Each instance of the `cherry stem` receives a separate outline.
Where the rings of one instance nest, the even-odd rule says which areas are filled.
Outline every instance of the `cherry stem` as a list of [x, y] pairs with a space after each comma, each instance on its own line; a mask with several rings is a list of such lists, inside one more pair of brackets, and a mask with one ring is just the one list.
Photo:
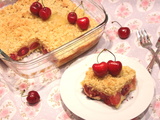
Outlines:
[[24, 95], [25, 91], [24, 89], [21, 93], [22, 98], [23, 97], [26, 97], [28, 95]]
[[45, 7], [43, 1], [44, 0], [41, 0], [42, 2], [43, 7]]
[[81, 3], [74, 9], [74, 13], [75, 12], [77, 8], [81, 5], [83, 5], [83, 1], [81, 1]]
[[116, 61], [116, 57], [112, 52], [107, 49], [104, 49], [98, 54], [97, 59], [97, 63], [99, 63], [98, 59], [100, 55], [103, 51], [107, 51], [113, 55], [114, 57], [114, 61]]
[[116, 22], [118, 24], [122, 27], [122, 26], [119, 22], [115, 21], [112, 21], [112, 23]]

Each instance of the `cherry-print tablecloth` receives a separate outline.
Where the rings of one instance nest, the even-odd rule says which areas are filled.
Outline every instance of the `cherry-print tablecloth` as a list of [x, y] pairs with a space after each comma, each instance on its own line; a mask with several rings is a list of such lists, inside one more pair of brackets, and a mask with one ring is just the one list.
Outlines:
[[[66, 108], [61, 99], [59, 86], [60, 86], [61, 77], [64, 71], [69, 67], [71, 63], [69, 63], [64, 66], [56, 71], [50, 71], [50, 72], [44, 74], [38, 78], [32, 79], [26, 79], [19, 76], [15, 74], [12, 70], [9, 69], [5, 70], [6, 66], [0, 60], [0, 120], [81, 120], [81, 118], [73, 114], [70, 110]], [[99, 42], [94, 48], [90, 50], [86, 53], [78, 57], [77, 59], [92, 54], [100, 52], [102, 49], [106, 48], [114, 53], [118, 53], [132, 58], [139, 62], [146, 68], [152, 57], [151, 53], [146, 49], [142, 48], [137, 39], [136, 34], [136, 29], [145, 29], [149, 35], [150, 38], [153, 44], [153, 49], [156, 50], [155, 44], [157, 40], [160, 35], [160, 0], [94, 0], [99, 3], [102, 4], [106, 11], [109, 19], [105, 29], [104, 33]], [[137, 120], [160, 120], [160, 71], [158, 66], [155, 62], [151, 75], [155, 81], [155, 94], [153, 99], [150, 105], [145, 111], [135, 118], [132, 119]], [[38, 104], [31, 106], [26, 103], [25, 96], [29, 90], [37, 90], [41, 96], [41, 100]], [[131, 34], [128, 39], [123, 40], [118, 37], [117, 30], [121, 27], [116, 23], [112, 23], [112, 21], [118, 21], [122, 26], [126, 26], [130, 28]], [[17, 0], [0, 0], [0, 7], [2, 7], [9, 3], [16, 1]], [[22, 92], [25, 88], [26, 92], [22, 96]], [[7, 86], [6, 81], [11, 84]], [[158, 56], [160, 59], [160, 52]], [[87, 7], [92, 7], [91, 5]], [[54, 74], [56, 73], [56, 77]]]

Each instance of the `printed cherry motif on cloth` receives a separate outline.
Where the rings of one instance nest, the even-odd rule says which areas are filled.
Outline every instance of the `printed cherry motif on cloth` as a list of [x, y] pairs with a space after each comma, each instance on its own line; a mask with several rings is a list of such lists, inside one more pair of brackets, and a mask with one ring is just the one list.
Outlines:
[[109, 2], [114, 3], [118, 2], [120, 0], [109, 0]]
[[112, 27], [107, 27], [106, 31], [106, 35], [108, 35], [109, 39], [112, 41], [116, 40], [118, 38], [118, 34], [117, 30], [118, 32], [118, 27], [114, 26], [110, 26]]
[[14, 104], [11, 100], [7, 100], [3, 103], [1, 103], [0, 110], [0, 120], [12, 120], [12, 118], [15, 114], [16, 112], [16, 108]]
[[72, 120], [65, 111], [63, 111], [59, 114], [58, 115], [56, 118], [56, 120]]
[[154, 7], [155, 0], [137, 0], [137, 6], [138, 10], [142, 12], [149, 11], [151, 8], [152, 10], [153, 5]]
[[8, 93], [8, 89], [6, 85], [0, 81], [0, 99], [2, 99], [4, 95], [6, 95]]
[[27, 103], [22, 104], [20, 108], [20, 112], [21, 116], [22, 117], [27, 120], [28, 120], [37, 116], [40, 111], [41, 107], [41, 102], [38, 103], [34, 105], [30, 105]]
[[147, 17], [147, 22], [150, 23], [160, 23], [160, 12], [154, 12], [150, 13]]
[[132, 7], [129, 3], [125, 2], [121, 4], [116, 8], [115, 13], [116, 17], [121, 18], [126, 18], [130, 16], [133, 12], [133, 8]]
[[56, 87], [55, 85], [49, 94], [47, 100], [48, 104], [54, 108], [55, 109], [59, 108], [60, 106], [61, 108], [61, 99], [60, 94], [59, 87], [57, 84]]
[[150, 109], [151, 115], [154, 119], [160, 119], [160, 95], [156, 95], [156, 98], [154, 102], [151, 106], [152, 109], [151, 110]]
[[128, 53], [129, 52], [131, 47], [128, 43], [129, 42], [120, 42], [122, 43], [117, 43], [117, 46], [116, 44], [114, 48], [113, 46], [113, 51], [114, 53], [123, 54], [123, 55]]
[[128, 26], [131, 30], [132, 31], [136, 30], [141, 28], [142, 24], [142, 21], [138, 19], [130, 19], [126, 24], [125, 26]]

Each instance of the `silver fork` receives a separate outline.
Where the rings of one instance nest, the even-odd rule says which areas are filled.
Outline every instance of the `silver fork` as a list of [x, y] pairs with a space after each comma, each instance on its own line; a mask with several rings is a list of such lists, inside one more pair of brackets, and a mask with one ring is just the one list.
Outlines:
[[[158, 58], [158, 56], [157, 56], [160, 50], [160, 37], [159, 37], [156, 44], [157, 49], [155, 53], [155, 57], [154, 55], [151, 61], [147, 67], [147, 69], [153, 68], [154, 62], [156, 61], [160, 69], [160, 60]], [[151, 71], [151, 70], [150, 69], [150, 71]]]
[[[152, 48], [152, 44], [148, 35], [146, 31], [147, 30], [141, 30], [137, 31], [137, 37], [140, 42], [141, 46], [149, 50], [151, 53], [153, 57], [153, 61], [150, 61], [153, 63], [151, 63], [147, 66], [147, 70], [149, 71], [150, 74], [152, 71], [153, 66], [155, 59], [157, 63], [158, 59], [159, 60], [156, 54]], [[158, 51], [157, 52], [158, 54]]]

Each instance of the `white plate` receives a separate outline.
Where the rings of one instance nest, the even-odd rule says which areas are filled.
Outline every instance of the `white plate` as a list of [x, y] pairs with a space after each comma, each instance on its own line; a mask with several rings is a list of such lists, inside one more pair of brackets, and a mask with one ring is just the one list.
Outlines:
[[[128, 97], [128, 99], [123, 102], [119, 109], [115, 109], [106, 105], [103, 102], [89, 99], [82, 93], [82, 89], [81, 82], [84, 79], [86, 71], [95, 63], [97, 63], [97, 55], [99, 54], [94, 54], [84, 58], [78, 60], [71, 65], [64, 73], [61, 79], [60, 90], [61, 96], [64, 103], [72, 112], [84, 119], [89, 120], [129, 120], [137, 116], [143, 112], [149, 105], [153, 97], [154, 93], [154, 80], [145, 68], [138, 62], [128, 57], [122, 55], [116, 54], [117, 61], [121, 61], [123, 65], [127, 65], [136, 70], [137, 86], [136, 90], [132, 92], [131, 93]], [[114, 57], [109, 53], [105, 52], [101, 54], [99, 58], [99, 62], [103, 61], [114, 60]]]

